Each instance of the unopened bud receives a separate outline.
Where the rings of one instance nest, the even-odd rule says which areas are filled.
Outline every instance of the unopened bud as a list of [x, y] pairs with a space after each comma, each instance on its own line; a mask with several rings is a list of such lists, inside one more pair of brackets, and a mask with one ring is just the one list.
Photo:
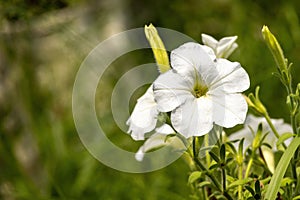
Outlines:
[[146, 24], [144, 29], [146, 37], [149, 42], [151, 47], [159, 69], [160, 73], [163, 73], [171, 69], [169, 62], [168, 55], [166, 51], [165, 47], [155, 27], [151, 24], [148, 27]]
[[262, 34], [266, 43], [268, 46], [278, 66], [280, 71], [284, 71], [287, 70], [287, 62], [285, 58], [284, 57], [282, 49], [280, 45], [275, 37], [270, 31], [267, 26], [263, 26], [262, 30]]

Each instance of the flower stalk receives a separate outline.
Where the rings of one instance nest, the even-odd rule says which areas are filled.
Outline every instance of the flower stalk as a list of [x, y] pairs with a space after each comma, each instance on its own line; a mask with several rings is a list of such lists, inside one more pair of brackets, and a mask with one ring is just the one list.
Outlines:
[[299, 111], [299, 93], [297, 99], [297, 88], [296, 90], [296, 94], [292, 91], [294, 91], [292, 85], [292, 76], [290, 70], [292, 65], [291, 63], [289, 64], [287, 59], [284, 55], [281, 47], [275, 36], [271, 33], [267, 26], [263, 26], [262, 30], [262, 34], [264, 38], [266, 43], [270, 50], [278, 67], [279, 75], [280, 73], [280, 78], [287, 91], [287, 100], [286, 102], [290, 110], [290, 114], [291, 124], [293, 128], [294, 133], [300, 136], [300, 134], [298, 130], [297, 129], [297, 123], [296, 116]]
[[[262, 34], [276, 62], [280, 76], [281, 81], [285, 87], [287, 91], [287, 99], [286, 103], [290, 111], [290, 119], [294, 134], [297, 135], [286, 149], [277, 166], [274, 174], [272, 178], [268, 189], [266, 193], [266, 199], [275, 199], [280, 186], [280, 183], [283, 178], [289, 164], [291, 167], [293, 177], [296, 182], [296, 189], [294, 192], [296, 195], [299, 194], [298, 187], [299, 189], [299, 179], [297, 175], [296, 168], [298, 160], [299, 148], [299, 144], [300, 134], [298, 128], [297, 119], [297, 115], [299, 112], [299, 93], [297, 96], [298, 85], [295, 93], [293, 92], [292, 81], [292, 77], [290, 69], [292, 64], [288, 64], [288, 60], [284, 56], [283, 52], [277, 40], [273, 34], [269, 31], [268, 27], [264, 26], [262, 30]], [[275, 129], [268, 115], [264, 116], [270, 125], [271, 128], [275, 130]]]
[[[236, 160], [238, 165], [238, 180], [241, 181], [243, 180], [243, 159], [244, 161], [243, 154], [243, 149], [244, 139], [242, 139], [239, 144], [238, 149], [237, 156]], [[239, 200], [243, 200], [242, 189], [243, 188], [242, 185], [239, 185], [238, 188], [238, 198]]]
[[220, 191], [222, 191], [222, 186], [216, 177], [210, 172], [209, 171], [201, 162], [197, 156], [193, 156], [194, 161], [195, 163], [199, 168], [200, 169], [205, 172], [205, 173], [211, 180], [214, 184], [216, 188]]

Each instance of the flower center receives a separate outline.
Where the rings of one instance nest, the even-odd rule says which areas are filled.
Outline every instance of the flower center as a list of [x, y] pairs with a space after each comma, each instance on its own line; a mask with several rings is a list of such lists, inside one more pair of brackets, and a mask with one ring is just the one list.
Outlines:
[[199, 84], [200, 83], [196, 84], [195, 85], [193, 89], [192, 93], [196, 98], [200, 98], [200, 97], [205, 95], [207, 93], [208, 89], [209, 88], [205, 85]]

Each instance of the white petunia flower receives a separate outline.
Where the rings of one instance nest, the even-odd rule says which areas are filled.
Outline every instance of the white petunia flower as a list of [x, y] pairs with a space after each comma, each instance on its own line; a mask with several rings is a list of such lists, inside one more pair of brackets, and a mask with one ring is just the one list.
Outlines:
[[[265, 118], [261, 117], [257, 117], [251, 114], [249, 114], [246, 119], [244, 124], [244, 128], [236, 132], [232, 133], [229, 137], [230, 140], [235, 140], [244, 138], [244, 147], [248, 147], [252, 144], [253, 141], [255, 136], [251, 133], [251, 129], [248, 127], [251, 127], [255, 132], [260, 123], [262, 123], [263, 131], [264, 133], [269, 132], [264, 141], [265, 142], [269, 144], [275, 149], [277, 139], [274, 134], [270, 127]], [[268, 167], [271, 172], [274, 173], [275, 167], [274, 153], [268, 148], [263, 146], [262, 148], [262, 152], [265, 159]], [[278, 132], [280, 134], [288, 132], [292, 132], [292, 128], [290, 124], [284, 123], [283, 119], [271, 119], [271, 121]], [[289, 140], [285, 141], [286, 144], [290, 143], [291, 139], [287, 139]], [[238, 143], [235, 143], [235, 147], [238, 148]]]
[[176, 130], [187, 138], [194, 136], [200, 136], [209, 132], [212, 128], [214, 123], [223, 127], [229, 128], [244, 122], [248, 107], [246, 101], [240, 92], [244, 91], [249, 87], [250, 83], [248, 75], [238, 62], [231, 62], [225, 59], [217, 59], [207, 52], [208, 47], [195, 43], [189, 42], [172, 51], [171, 54], [171, 64], [173, 69], [159, 76], [153, 84], [155, 101], [156, 101], [158, 110], [162, 112], [168, 112], [172, 111], [171, 116], [171, 121], [173, 126]]
[[155, 128], [157, 122], [157, 118], [158, 114], [157, 105], [154, 99], [153, 89], [153, 85], [151, 85], [143, 96], [138, 99], [134, 109], [130, 117], [127, 121], [126, 123], [129, 127], [128, 133], [131, 133], [131, 137], [135, 140], [144, 140], [144, 134], [151, 131]]
[[213, 49], [215, 53], [217, 58], [228, 58], [238, 46], [235, 42], [237, 40], [237, 36], [225, 37], [218, 41], [214, 38], [213, 37], [206, 34], [202, 34], [202, 40], [203, 44]]
[[[244, 128], [236, 132], [232, 133], [229, 137], [230, 140], [235, 140], [245, 138], [244, 142], [244, 146], [247, 147], [251, 145], [254, 138], [254, 135], [251, 133], [250, 126], [255, 132], [260, 123], [262, 123], [263, 131], [264, 133], [269, 132], [269, 133], [265, 139], [265, 141], [269, 144], [274, 148], [276, 147], [276, 143], [277, 139], [274, 134], [270, 127], [265, 118], [261, 117], [257, 117], [251, 114], [249, 114], [246, 118], [244, 125]], [[283, 119], [270, 119], [278, 133], [281, 134], [288, 132], [292, 133], [293, 131], [291, 125], [284, 123]]]
[[177, 136], [169, 137], [167, 135], [175, 133], [175, 132], [169, 125], [165, 124], [160, 127], [156, 129], [154, 134], [149, 137], [145, 142], [139, 149], [135, 155], [136, 160], [138, 161], [142, 161], [146, 152], [160, 148], [166, 146], [171, 146], [175, 148], [176, 149], [186, 149], [183, 143]]

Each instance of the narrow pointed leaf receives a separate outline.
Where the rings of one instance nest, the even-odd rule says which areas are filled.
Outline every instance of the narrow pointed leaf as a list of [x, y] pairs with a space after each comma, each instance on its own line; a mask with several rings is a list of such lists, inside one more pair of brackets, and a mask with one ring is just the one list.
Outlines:
[[275, 200], [277, 194], [279, 190], [281, 181], [282, 180], [284, 175], [291, 160], [297, 148], [299, 147], [300, 143], [300, 137], [297, 137], [293, 139], [293, 140], [286, 150], [285, 151], [280, 160], [277, 166], [273, 175], [270, 183], [266, 192], [265, 199], [266, 200]]
[[290, 138], [294, 136], [294, 134], [289, 132], [288, 132], [286, 133], [285, 133], [281, 135], [276, 143], [277, 146], [279, 146], [285, 141]]
[[202, 173], [203, 172], [197, 171], [195, 171], [191, 173], [188, 179], [188, 183], [191, 184], [193, 183], [201, 177]]
[[237, 180], [228, 185], [227, 189], [233, 188], [239, 186], [240, 185], [244, 185], [254, 180], [251, 178], [244, 178], [246, 179], [238, 180]]

